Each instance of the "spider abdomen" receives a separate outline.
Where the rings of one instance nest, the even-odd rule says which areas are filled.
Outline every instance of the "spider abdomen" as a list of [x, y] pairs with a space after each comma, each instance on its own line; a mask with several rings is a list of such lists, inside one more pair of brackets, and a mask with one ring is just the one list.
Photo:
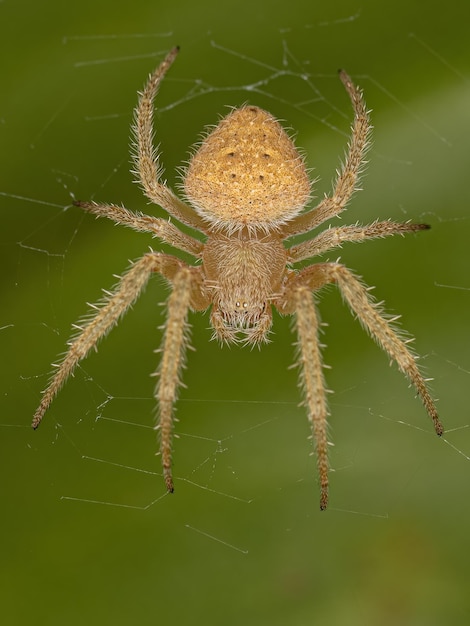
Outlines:
[[234, 110], [219, 122], [218, 126], [209, 134], [191, 159], [184, 180], [184, 190], [191, 203], [201, 215], [217, 227], [226, 228], [230, 232], [245, 227], [269, 230], [287, 221], [299, 213], [310, 199], [310, 182], [303, 158], [286, 132], [271, 114], [255, 106], [245, 106]]

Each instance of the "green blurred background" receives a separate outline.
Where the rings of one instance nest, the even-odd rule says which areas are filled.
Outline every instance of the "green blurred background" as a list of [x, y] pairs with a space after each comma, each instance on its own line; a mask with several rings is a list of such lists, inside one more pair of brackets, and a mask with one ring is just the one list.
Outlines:
[[[435, 10], [422, 2], [327, 2], [187, 2], [85, 0], [77, 2], [3, 0], [0, 4], [2, 79], [0, 105], [1, 281], [1, 448], [2, 478], [0, 618], [4, 624], [157, 624], [255, 625], [464, 624], [470, 615], [469, 506], [468, 497], [470, 438], [466, 390], [470, 382], [468, 331], [470, 292], [468, 249], [470, 67], [468, 49], [469, 6], [453, 0]], [[356, 196], [343, 222], [393, 218], [430, 222], [431, 232], [343, 248], [341, 258], [369, 282], [414, 335], [446, 428], [445, 442], [434, 436], [428, 417], [406, 382], [350, 316], [333, 288], [321, 298], [331, 399], [331, 503], [328, 512], [319, 512], [315, 465], [307, 438], [309, 430], [297, 387], [291, 321], [276, 318], [273, 342], [262, 350], [222, 349], [210, 340], [207, 316], [193, 316], [192, 351], [178, 408], [174, 497], [165, 496], [153, 430], [153, 379], [148, 375], [155, 369], [166, 288], [155, 278], [140, 301], [65, 387], [36, 433], [28, 427], [54, 360], [63, 350], [73, 324], [129, 264], [156, 241], [84, 215], [70, 204], [73, 197], [121, 203], [131, 209], [151, 211], [129, 173], [128, 139], [136, 93], [165, 52], [177, 42], [183, 49], [159, 96], [158, 134], [169, 183], [205, 124], [214, 123], [228, 106], [249, 101], [269, 109], [295, 130], [318, 182], [317, 195], [327, 192], [345, 144], [352, 112], [335, 71], [344, 66], [362, 86], [376, 126], [364, 191]]]

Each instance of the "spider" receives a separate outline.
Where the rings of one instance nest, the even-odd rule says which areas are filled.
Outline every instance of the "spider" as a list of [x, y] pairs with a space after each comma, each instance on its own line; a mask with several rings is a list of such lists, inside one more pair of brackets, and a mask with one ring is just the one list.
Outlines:
[[174, 47], [149, 78], [136, 107], [133, 128], [135, 140], [135, 173], [148, 199], [163, 208], [174, 219], [197, 232], [193, 236], [181, 231], [173, 222], [128, 210], [119, 205], [74, 201], [75, 205], [98, 217], [104, 217], [139, 231], [149, 232], [171, 246], [191, 255], [199, 263], [190, 266], [174, 255], [151, 251], [135, 261], [104, 300], [93, 307], [92, 316], [77, 325], [78, 334], [70, 340], [67, 352], [43, 394], [31, 426], [37, 429], [49, 405], [77, 365], [133, 304], [154, 272], [160, 274], [171, 284], [156, 390], [163, 476], [168, 492], [174, 492], [171, 457], [174, 411], [188, 340], [188, 312], [209, 310], [213, 336], [222, 343], [260, 344], [267, 341], [271, 327], [273, 306], [283, 315], [294, 315], [297, 334], [298, 364], [318, 467], [321, 510], [328, 504], [327, 403], [319, 341], [319, 320], [313, 295], [327, 284], [335, 283], [353, 314], [413, 384], [433, 422], [436, 433], [441, 436], [443, 429], [427, 385], [407, 344], [392, 327], [395, 319], [385, 314], [358, 277], [339, 262], [318, 262], [296, 270], [295, 264], [351, 242], [426, 230], [428, 225], [378, 220], [366, 226], [354, 225], [330, 227], [300, 243], [290, 244], [291, 237], [308, 232], [342, 213], [358, 185], [371, 130], [369, 115], [361, 91], [343, 70], [338, 74], [352, 103], [354, 119], [346, 155], [329, 196], [325, 196], [314, 208], [306, 209], [311, 197], [311, 184], [305, 162], [290, 137], [271, 114], [251, 104], [234, 109], [209, 132], [192, 155], [182, 177], [185, 203], [162, 180], [162, 168], [153, 143], [153, 112], [155, 96], [179, 49]]

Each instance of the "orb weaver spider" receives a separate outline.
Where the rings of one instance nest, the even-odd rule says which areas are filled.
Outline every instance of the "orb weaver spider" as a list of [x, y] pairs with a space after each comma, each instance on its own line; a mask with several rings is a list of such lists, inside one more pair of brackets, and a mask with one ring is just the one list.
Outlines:
[[361, 281], [340, 262], [317, 262], [297, 270], [293, 265], [346, 243], [425, 230], [428, 225], [378, 220], [366, 226], [355, 225], [330, 227], [298, 244], [288, 242], [294, 236], [311, 231], [341, 213], [356, 190], [372, 128], [362, 93], [343, 70], [339, 75], [353, 106], [354, 120], [346, 157], [334, 183], [332, 192], [312, 208], [304, 210], [311, 198], [311, 182], [303, 159], [289, 136], [271, 114], [251, 104], [232, 110], [205, 138], [193, 154], [183, 176], [182, 185], [187, 202], [182, 201], [162, 180], [162, 168], [153, 144], [153, 103], [163, 78], [177, 56], [178, 48], [173, 49], [149, 78], [135, 109], [135, 172], [147, 198], [164, 209], [175, 220], [194, 230], [194, 236], [182, 232], [176, 225], [164, 219], [133, 212], [116, 205], [91, 202], [74, 202], [82, 210], [140, 231], [149, 232], [167, 244], [192, 256], [199, 264], [189, 265], [173, 255], [150, 251], [133, 263], [113, 292], [94, 308], [93, 316], [78, 326], [78, 335], [69, 342], [69, 349], [44, 393], [32, 424], [36, 429], [59, 390], [78, 364], [131, 306], [154, 273], [161, 274], [171, 285], [156, 391], [163, 475], [168, 492], [174, 491], [171, 462], [174, 410], [188, 338], [188, 312], [211, 309], [210, 318], [214, 337], [224, 343], [259, 344], [266, 341], [271, 328], [273, 306], [283, 315], [294, 315], [298, 339], [298, 359], [317, 460], [320, 483], [320, 509], [328, 507], [327, 400], [319, 342], [319, 321], [313, 294], [329, 283], [335, 283], [353, 314], [413, 384], [439, 436], [443, 431], [435, 405], [413, 354], [391, 325], [394, 319], [384, 314]]

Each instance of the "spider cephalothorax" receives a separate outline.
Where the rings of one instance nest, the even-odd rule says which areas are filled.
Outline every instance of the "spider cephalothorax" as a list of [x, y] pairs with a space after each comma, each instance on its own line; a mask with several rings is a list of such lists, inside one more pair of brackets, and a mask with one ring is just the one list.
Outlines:
[[219, 232], [211, 234], [207, 241], [203, 255], [207, 289], [212, 304], [211, 321], [216, 337], [225, 342], [233, 342], [242, 337], [248, 343], [255, 343], [266, 340], [271, 326], [272, 316], [271, 306], [274, 302], [276, 294], [280, 294], [286, 270], [286, 251], [279, 237], [274, 234], [257, 237], [245, 228], [229, 237]]
[[294, 314], [298, 337], [299, 363], [307, 410], [312, 429], [320, 481], [320, 508], [325, 509], [328, 501], [327, 404], [318, 336], [319, 324], [313, 293], [330, 283], [337, 284], [345, 301], [365, 328], [411, 381], [422, 400], [439, 436], [443, 431], [434, 403], [416, 363], [415, 357], [359, 279], [341, 263], [319, 262], [296, 269], [295, 264], [323, 253], [344, 243], [423, 230], [427, 225], [387, 221], [361, 226], [330, 227], [296, 245], [285, 241], [298, 234], [307, 233], [341, 213], [356, 189], [371, 128], [368, 113], [360, 91], [345, 72], [340, 72], [340, 78], [351, 100], [354, 111], [354, 124], [346, 158], [334, 184], [332, 194], [323, 198], [317, 206], [303, 211], [310, 199], [311, 185], [304, 161], [286, 132], [270, 114], [254, 106], [236, 108], [208, 134], [192, 157], [183, 177], [183, 188], [189, 204], [184, 203], [161, 179], [162, 170], [153, 147], [153, 101], [163, 78], [179, 52], [175, 47], [150, 77], [140, 97], [135, 113], [135, 171], [147, 197], [181, 223], [193, 229], [196, 236], [190, 236], [167, 220], [129, 211], [117, 205], [78, 201], [74, 204], [87, 211], [141, 231], [151, 232], [166, 243], [193, 256], [199, 263], [191, 267], [175, 256], [152, 251], [137, 260], [100, 305], [92, 318], [83, 323], [44, 393], [33, 420], [33, 428], [37, 427], [58, 391], [77, 365], [135, 301], [153, 273], [161, 273], [171, 285], [156, 395], [159, 407], [158, 424], [163, 471], [167, 489], [173, 491], [171, 460], [173, 414], [187, 342], [187, 319], [189, 310], [202, 311], [211, 308], [210, 318], [215, 337], [226, 343], [241, 341], [250, 345], [266, 341], [271, 327], [273, 305], [282, 314]]

